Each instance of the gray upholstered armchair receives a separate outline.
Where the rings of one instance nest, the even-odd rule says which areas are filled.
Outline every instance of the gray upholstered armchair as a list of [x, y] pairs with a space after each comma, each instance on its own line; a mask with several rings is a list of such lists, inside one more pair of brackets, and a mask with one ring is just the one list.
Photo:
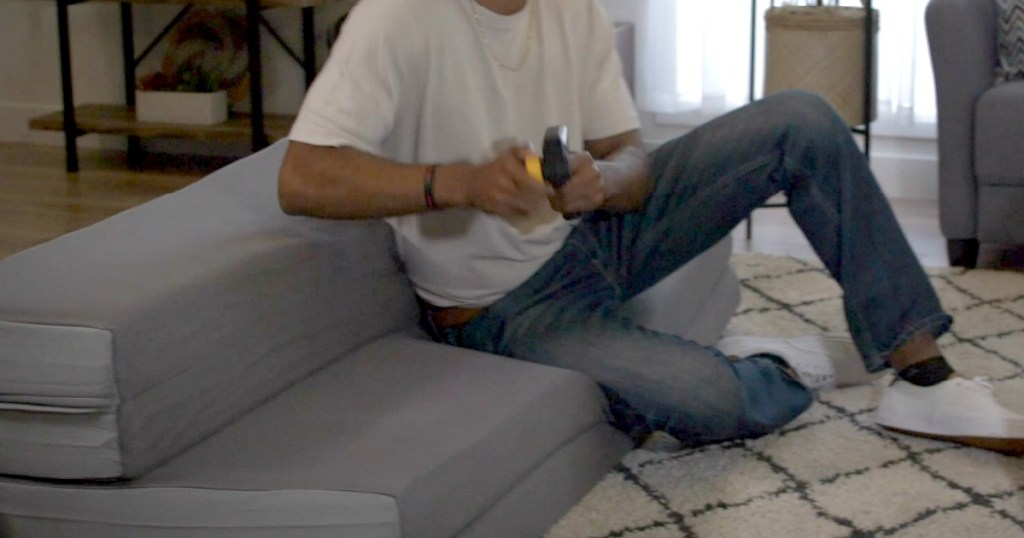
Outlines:
[[932, 0], [927, 8], [926, 21], [936, 85], [938, 109], [940, 222], [942, 231], [947, 240], [951, 265], [974, 267], [977, 261], [979, 243], [1024, 244], [1024, 79], [995, 85], [995, 67], [997, 63], [997, 12], [994, 0]]

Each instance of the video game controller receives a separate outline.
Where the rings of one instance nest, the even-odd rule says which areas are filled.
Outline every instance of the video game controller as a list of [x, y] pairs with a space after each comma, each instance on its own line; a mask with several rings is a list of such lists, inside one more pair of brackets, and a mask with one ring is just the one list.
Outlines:
[[566, 126], [561, 125], [548, 128], [545, 133], [541, 157], [529, 157], [526, 162], [527, 170], [535, 180], [549, 182], [554, 188], [559, 188], [569, 181], [571, 174], [569, 161], [568, 138], [568, 131]]

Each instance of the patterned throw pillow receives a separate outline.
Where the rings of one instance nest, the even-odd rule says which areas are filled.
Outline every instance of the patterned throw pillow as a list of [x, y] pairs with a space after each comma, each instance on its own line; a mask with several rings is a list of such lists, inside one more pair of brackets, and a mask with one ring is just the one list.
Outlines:
[[999, 64], [996, 69], [997, 79], [1002, 82], [1018, 79], [1024, 79], [1024, 0], [995, 0], [998, 19], [997, 27]]

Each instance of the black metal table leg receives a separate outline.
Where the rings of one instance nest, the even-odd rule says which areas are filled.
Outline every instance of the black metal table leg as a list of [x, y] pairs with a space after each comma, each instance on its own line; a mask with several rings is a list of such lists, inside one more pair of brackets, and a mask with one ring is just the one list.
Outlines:
[[[757, 0], [751, 0], [750, 31], [749, 71], [748, 86], [748, 102], [753, 103], [755, 99], [756, 53], [757, 21]], [[753, 226], [752, 224], [753, 210], [746, 218], [746, 238], [749, 242], [752, 238]]]
[[[135, 103], [135, 70], [136, 64], [134, 40], [133, 13], [131, 3], [120, 3], [121, 22], [125, 101], [129, 108], [134, 109]], [[127, 136], [127, 157], [129, 168], [140, 169], [142, 165], [141, 154], [141, 139], [137, 136]]]
[[864, 77], [864, 103], [863, 107], [864, 129], [864, 150], [865, 158], [870, 162], [871, 138], [871, 115], [874, 97], [874, 43], [875, 39], [872, 0], [867, 0], [864, 6], [866, 11], [865, 18]]
[[63, 124], [65, 139], [66, 163], [66, 170], [70, 173], [77, 172], [79, 168], [77, 145], [78, 130], [75, 115], [72, 76], [68, 14], [69, 0], [57, 0], [57, 7], [59, 46], [63, 102]]
[[247, 45], [249, 58], [251, 131], [251, 145], [254, 152], [264, 148], [269, 144], [265, 131], [265, 122], [263, 106], [260, 31], [260, 9], [259, 0], [245, 0], [246, 18]]
[[755, 99], [756, 53], [757, 23], [757, 0], [751, 0], [750, 28], [750, 40], [748, 86], [748, 101], [752, 103]]
[[304, 7], [301, 9], [302, 17], [303, 55], [303, 66], [307, 88], [311, 85], [316, 75], [315, 25], [314, 20], [314, 11], [313, 7]]

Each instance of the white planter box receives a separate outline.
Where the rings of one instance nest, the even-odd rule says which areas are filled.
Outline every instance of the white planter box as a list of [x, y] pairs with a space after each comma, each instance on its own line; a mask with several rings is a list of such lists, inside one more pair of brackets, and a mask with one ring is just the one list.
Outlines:
[[226, 91], [222, 90], [214, 92], [203, 93], [168, 91], [147, 91], [137, 90], [135, 110], [137, 121], [200, 125], [213, 125], [223, 122], [227, 119], [228, 109]]

